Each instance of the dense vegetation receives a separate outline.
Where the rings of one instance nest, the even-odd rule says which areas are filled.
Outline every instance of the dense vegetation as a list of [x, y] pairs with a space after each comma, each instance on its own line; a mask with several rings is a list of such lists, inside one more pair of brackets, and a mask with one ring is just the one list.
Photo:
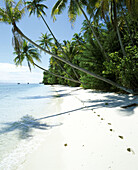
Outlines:
[[[75, 33], [71, 40], [65, 41], [65, 40], [60, 44], [49, 27], [48, 24], [44, 18], [46, 6], [45, 0], [19, 1], [16, 6], [13, 0], [5, 0], [6, 8], [0, 8], [0, 21], [9, 23], [13, 25], [14, 46], [16, 57], [15, 62], [17, 65], [22, 64], [22, 60], [27, 59], [29, 68], [31, 68], [30, 63], [44, 70], [43, 84], [59, 84], [73, 86], [81, 86], [84, 88], [118, 91], [119, 89], [134, 94], [138, 89], [138, 47], [138, 3], [134, 0], [125, 0], [121, 1], [113, 0], [70, 0], [69, 7], [67, 4], [67, 0], [57, 0], [57, 1], [52, 10], [52, 15], [54, 19], [56, 19], [56, 15], [61, 14], [64, 9], [68, 7], [68, 12], [71, 23], [75, 22], [77, 14], [82, 13], [85, 17], [80, 33]], [[49, 35], [48, 33], [43, 34], [38, 41], [39, 45], [34, 42], [24, 35], [21, 30], [17, 27], [16, 22], [20, 20], [25, 8], [29, 9], [30, 15], [36, 13], [38, 18], [40, 16], [45, 23], [49, 31]], [[34, 59], [39, 60], [39, 53], [37, 49], [39, 49], [51, 55], [49, 70], [46, 70], [35, 63]], [[18, 7], [23, 6], [23, 2], [25, 2], [25, 6], [20, 11]], [[25, 39], [35, 46], [35, 48], [24, 40], [21, 39]]]
[[[62, 46], [69, 59], [72, 63], [76, 64], [85, 69], [93, 72], [104, 77], [114, 81], [121, 85], [131, 89], [136, 89], [138, 86], [138, 69], [137, 67], [138, 51], [137, 47], [138, 43], [138, 31], [137, 33], [138, 25], [137, 18], [135, 17], [136, 13], [133, 16], [123, 4], [118, 4], [117, 9], [118, 13], [117, 17], [118, 21], [118, 25], [121, 38], [126, 55], [123, 55], [119, 41], [117, 33], [116, 28], [113, 21], [110, 21], [109, 17], [108, 7], [105, 9], [103, 9], [105, 4], [102, 6], [96, 2], [91, 8], [93, 8], [97, 5], [99, 9], [95, 9], [91, 11], [90, 15], [92, 15], [90, 22], [101, 44], [106, 52], [108, 57], [104, 56], [100, 50], [99, 51], [99, 46], [89, 27], [89, 26], [85, 19], [82, 25], [82, 30], [79, 34], [75, 33], [71, 41], [63, 41]], [[106, 90], [117, 90], [116, 87], [110, 85], [89, 75], [79, 71], [75, 70], [80, 80], [82, 87], [87, 88]], [[45, 72], [44, 74], [44, 78], [43, 82], [46, 84], [60, 84], [72, 86], [77, 86], [80, 84], [65, 80], [57, 77], [53, 77]], [[49, 70], [52, 72], [57, 73], [66, 77], [69, 77], [61, 68], [53, 58], [51, 58]], [[75, 75], [71, 67], [66, 64], [60, 63], [63, 66], [69, 75], [71, 75], [75, 80]], [[65, 56], [60, 49], [58, 51], [58, 55], [64, 58]], [[52, 51], [55, 46], [50, 46]], [[101, 12], [107, 12], [105, 13]]]

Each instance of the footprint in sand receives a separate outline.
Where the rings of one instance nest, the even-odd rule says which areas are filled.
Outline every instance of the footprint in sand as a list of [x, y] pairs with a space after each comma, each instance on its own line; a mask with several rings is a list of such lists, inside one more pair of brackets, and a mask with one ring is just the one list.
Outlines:
[[131, 148], [127, 148], [128, 153], [129, 152], [132, 152], [132, 154], [136, 154], [135, 153]]
[[124, 137], [122, 136], [118, 136], [119, 138], [124, 139]]

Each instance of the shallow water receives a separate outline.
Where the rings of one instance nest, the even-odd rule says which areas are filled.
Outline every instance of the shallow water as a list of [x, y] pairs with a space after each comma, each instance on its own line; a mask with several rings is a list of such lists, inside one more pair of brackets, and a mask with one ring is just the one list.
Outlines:
[[23, 157], [37, 147], [49, 132], [48, 130], [57, 125], [54, 124], [49, 124], [45, 122], [39, 121], [40, 118], [44, 117], [53, 113], [53, 106], [54, 96], [55, 92], [53, 91], [51, 86], [47, 86], [36, 84], [0, 84], [0, 170], [16, 169], [24, 161]]

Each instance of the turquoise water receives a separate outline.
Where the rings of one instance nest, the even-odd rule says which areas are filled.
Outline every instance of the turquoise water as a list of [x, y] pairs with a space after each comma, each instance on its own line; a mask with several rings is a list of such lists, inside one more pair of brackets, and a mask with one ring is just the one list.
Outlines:
[[39, 119], [46, 116], [50, 114], [52, 110], [52, 106], [53, 96], [55, 92], [53, 91], [51, 86], [46, 86], [38, 84], [0, 84], [0, 170], [15, 169], [22, 163], [24, 156], [34, 148], [39, 145], [39, 144], [43, 138], [39, 136], [47, 133], [44, 132], [52, 127], [45, 123], [40, 122]]

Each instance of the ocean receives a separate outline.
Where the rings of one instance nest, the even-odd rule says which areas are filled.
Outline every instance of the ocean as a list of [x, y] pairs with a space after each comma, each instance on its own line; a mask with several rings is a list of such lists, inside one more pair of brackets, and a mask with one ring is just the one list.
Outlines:
[[56, 106], [55, 96], [55, 92], [51, 86], [45, 86], [41, 84], [0, 84], [0, 170], [12, 170], [18, 168], [22, 164], [24, 160], [26, 155], [30, 153], [33, 149], [37, 148], [44, 139], [49, 132], [49, 129], [53, 126], [38, 120], [54, 113], [55, 112], [54, 107], [54, 103]]

